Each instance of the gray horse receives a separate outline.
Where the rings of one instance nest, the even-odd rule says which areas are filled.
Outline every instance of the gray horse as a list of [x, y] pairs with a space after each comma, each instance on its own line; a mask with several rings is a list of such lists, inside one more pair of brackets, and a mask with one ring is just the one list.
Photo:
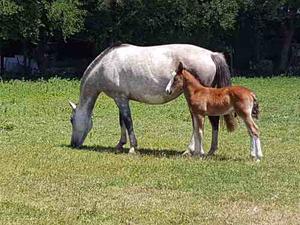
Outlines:
[[[103, 92], [114, 100], [119, 109], [119, 119], [121, 130], [121, 137], [116, 147], [118, 150], [122, 150], [127, 141], [127, 134], [130, 141], [130, 153], [134, 153], [137, 146], [137, 142], [134, 131], [129, 104], [129, 100], [133, 100], [149, 104], [164, 104], [178, 97], [182, 93], [181, 89], [169, 95], [165, 92], [165, 88], [172, 77], [172, 73], [177, 67], [179, 61], [183, 62], [188, 69], [198, 76], [199, 80], [207, 86], [213, 86], [222, 87], [231, 85], [230, 80], [230, 73], [228, 67], [222, 54], [213, 52], [206, 49], [191, 45], [183, 44], [175, 44], [156, 46], [143, 47], [126, 44], [117, 44], [106, 49], [88, 66], [81, 80], [79, 105], [69, 102], [73, 110], [71, 118], [72, 128], [71, 146], [76, 147], [80, 147], [83, 143], [88, 133], [92, 127], [92, 113], [97, 97]], [[210, 153], [216, 152], [218, 142], [218, 135], [219, 117], [210, 117], [210, 121], [212, 125], [212, 140]], [[185, 154], [196, 155], [194, 141], [195, 130], [194, 129], [189, 147]]]

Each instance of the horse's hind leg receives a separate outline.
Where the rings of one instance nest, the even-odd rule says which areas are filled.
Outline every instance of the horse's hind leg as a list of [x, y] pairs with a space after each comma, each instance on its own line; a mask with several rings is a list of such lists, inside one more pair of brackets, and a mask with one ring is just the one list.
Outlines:
[[115, 101], [119, 109], [120, 113], [120, 118], [121, 116], [120, 122], [122, 119], [121, 132], [121, 140], [124, 135], [124, 132], [126, 138], [126, 133], [123, 128], [122, 126], [124, 122], [129, 138], [130, 142], [130, 148], [129, 153], [135, 153], [135, 149], [137, 146], [137, 142], [134, 131], [133, 126], [132, 118], [131, 117], [131, 113], [129, 105], [129, 100], [126, 98], [115, 98]]
[[117, 151], [122, 151], [123, 149], [123, 144], [124, 146], [127, 142], [127, 133], [125, 123], [122, 117], [121, 110], [119, 110], [119, 122], [121, 130], [121, 136], [119, 142], [116, 147]]
[[212, 134], [211, 147], [208, 153], [208, 155], [214, 155], [216, 151], [218, 148], [218, 139], [219, 123], [219, 116], [209, 116], [209, 118], [212, 128]]

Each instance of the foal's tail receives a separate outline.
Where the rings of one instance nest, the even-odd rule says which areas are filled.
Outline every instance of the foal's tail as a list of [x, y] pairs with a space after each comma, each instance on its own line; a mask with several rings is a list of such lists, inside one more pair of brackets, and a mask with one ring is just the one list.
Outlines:
[[255, 94], [253, 93], [252, 92], [253, 101], [253, 105], [251, 114], [253, 118], [254, 118], [258, 119], [260, 111], [259, 108], [259, 104]]
[[[213, 81], [212, 86], [213, 87], [221, 88], [222, 87], [231, 86], [231, 76], [230, 71], [225, 59], [224, 55], [221, 53], [212, 53], [211, 57], [216, 66], [216, 72], [215, 77]], [[235, 130], [237, 126], [237, 120], [234, 114], [235, 113], [231, 113], [227, 115], [224, 115], [225, 124], [228, 131], [231, 132]]]

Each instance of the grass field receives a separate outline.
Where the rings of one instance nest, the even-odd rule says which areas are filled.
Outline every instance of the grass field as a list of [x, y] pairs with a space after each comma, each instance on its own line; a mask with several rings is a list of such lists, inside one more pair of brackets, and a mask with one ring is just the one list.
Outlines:
[[[77, 102], [79, 91], [79, 81], [55, 79], [34, 82], [14, 81], [0, 83], [0, 224], [186, 224], [300, 224], [300, 78], [291, 78], [280, 77], [269, 79], [255, 79], [235, 78], [233, 83], [244, 85], [253, 89], [259, 97], [261, 109], [261, 118], [258, 123], [261, 129], [261, 135], [264, 158], [260, 163], [251, 162], [249, 155], [249, 140], [245, 126], [241, 123], [237, 132], [228, 134], [223, 127], [220, 133], [220, 145], [218, 155], [207, 161], [179, 156], [186, 149], [192, 131], [190, 117], [183, 96], [174, 101], [162, 106], [153, 106], [132, 102], [131, 105], [136, 133], [140, 148], [140, 154], [133, 156], [125, 154], [115, 154], [113, 148], [119, 140], [118, 111], [112, 100], [103, 95], [99, 98], [94, 111], [94, 127], [81, 150], [76, 150], [69, 147], [71, 128], [69, 121], [71, 109], [67, 103], [68, 98]], [[207, 120], [205, 131], [205, 149], [208, 150], [210, 142], [210, 127]]]

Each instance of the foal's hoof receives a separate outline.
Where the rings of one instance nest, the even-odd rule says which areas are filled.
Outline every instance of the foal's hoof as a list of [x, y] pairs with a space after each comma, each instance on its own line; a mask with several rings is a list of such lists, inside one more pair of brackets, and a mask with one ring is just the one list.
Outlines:
[[253, 156], [255, 157], [251, 156], [252, 160], [257, 163], [258, 163], [262, 160], [260, 159], [262, 158], [258, 157]]
[[201, 159], [201, 160], [204, 159], [205, 155], [206, 154], [200, 153], [193, 153], [192, 157], [193, 155], [193, 157]]

